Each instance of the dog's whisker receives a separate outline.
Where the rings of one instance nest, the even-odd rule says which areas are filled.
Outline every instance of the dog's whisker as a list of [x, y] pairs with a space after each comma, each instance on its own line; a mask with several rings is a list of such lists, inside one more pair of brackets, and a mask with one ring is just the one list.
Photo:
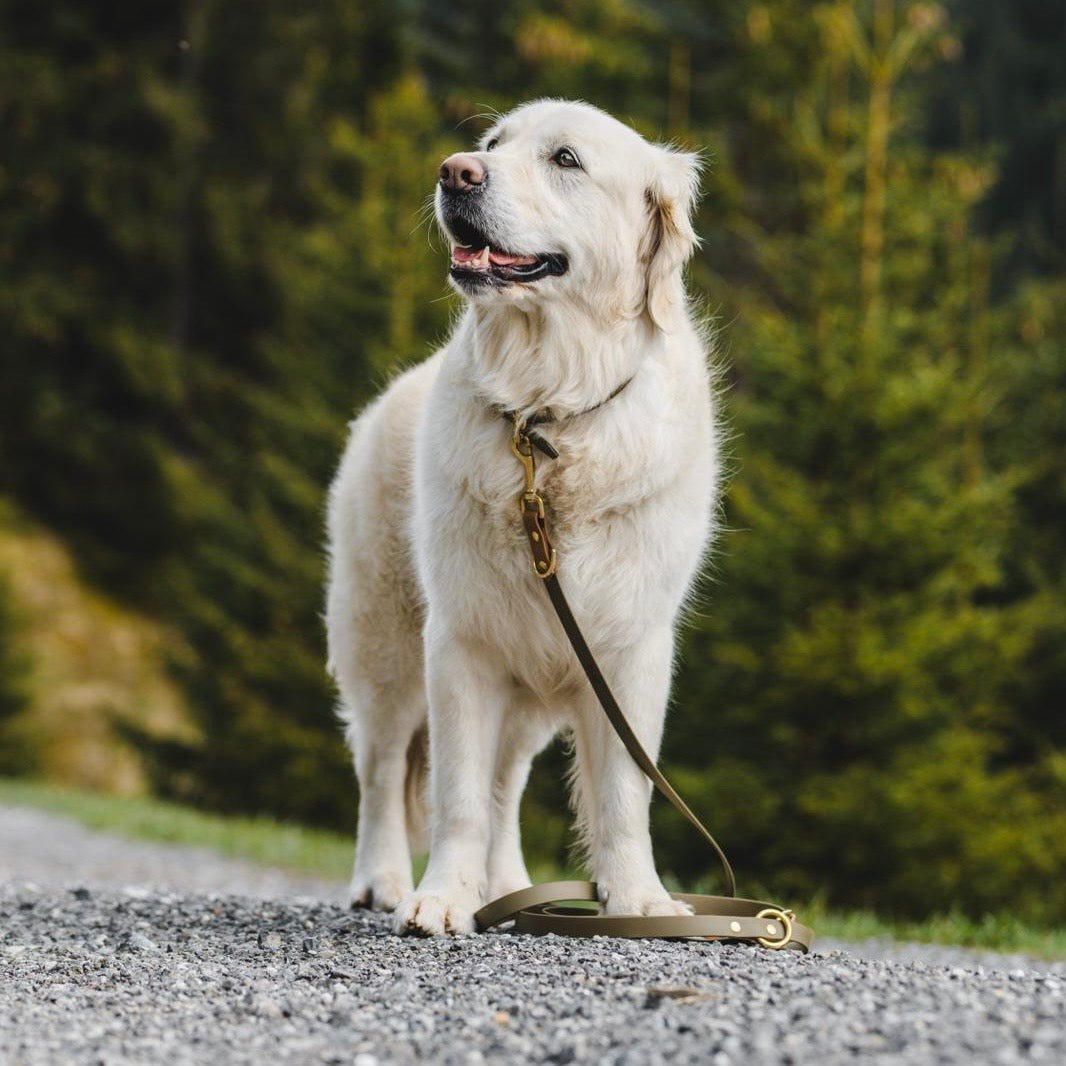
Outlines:
[[478, 120], [484, 120], [491, 123], [496, 121], [501, 117], [499, 112], [490, 105], [479, 103], [478, 106], [486, 110], [469, 115], [458, 122], [455, 128], [459, 129], [470, 122]]
[[414, 234], [419, 230], [432, 224], [432, 214], [427, 214], [422, 217], [417, 219], [415, 224], [409, 232], [409, 236]]

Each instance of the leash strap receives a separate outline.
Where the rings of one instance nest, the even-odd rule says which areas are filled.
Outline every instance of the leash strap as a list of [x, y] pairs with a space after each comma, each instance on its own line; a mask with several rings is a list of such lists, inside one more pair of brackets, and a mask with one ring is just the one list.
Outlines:
[[813, 939], [813, 931], [796, 920], [793, 912], [763, 902], [728, 896], [671, 893], [672, 898], [690, 905], [695, 913], [675, 916], [609, 916], [600, 912], [596, 884], [586, 881], [559, 881], [534, 886], [500, 897], [475, 913], [475, 921], [480, 932], [513, 920], [515, 932], [537, 935], [552, 934], [571, 937], [606, 936], [624, 938], [713, 939], [757, 942], [765, 948], [808, 951]]
[[562, 625], [584, 671], [608, 719], [632, 758], [663, 796], [685, 817], [716, 853], [722, 868], [726, 884], [726, 897], [736, 897], [735, 875], [722, 848], [665, 777], [643, 747], [613, 695], [596, 662], [571, 611], [556, 575], [552, 574], [545, 579], [545, 586]]
[[524, 468], [525, 486], [519, 502], [535, 574], [542, 579], [562, 627], [605, 714], [631, 757], [654, 785], [703, 837], [719, 858], [728, 891], [725, 897], [674, 893], [671, 898], [687, 903], [695, 913], [681, 916], [609, 916], [578, 904], [598, 901], [596, 884], [578, 881], [555, 882], [524, 889], [495, 900], [477, 912], [474, 922], [483, 930], [513, 920], [517, 932], [574, 936], [658, 937], [663, 938], [692, 937], [719, 939], [753, 940], [769, 948], [809, 949], [814, 933], [795, 920], [793, 912], [771, 904], [737, 898], [733, 871], [721, 847], [668, 781], [640, 743], [601, 672], [564, 595], [557, 576], [557, 555], [549, 536], [543, 498], [536, 492], [534, 447], [540, 447], [515, 416], [512, 450]]

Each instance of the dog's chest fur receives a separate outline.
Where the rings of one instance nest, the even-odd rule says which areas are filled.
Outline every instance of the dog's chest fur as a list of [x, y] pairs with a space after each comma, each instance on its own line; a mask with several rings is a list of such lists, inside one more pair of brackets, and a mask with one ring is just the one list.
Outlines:
[[[537, 490], [544, 498], [552, 537], [559, 556], [559, 579], [590, 641], [599, 653], [624, 652], [646, 634], [648, 617], [674, 617], [699, 563], [709, 530], [710, 500], [714, 484], [709, 408], [697, 392], [686, 409], [664, 413], [654, 366], [647, 366], [623, 394], [596, 410], [538, 428], [560, 453], [554, 461], [537, 452]], [[576, 678], [576, 665], [539, 579], [534, 574], [517, 504], [524, 485], [523, 468], [510, 450], [510, 426], [469, 387], [456, 387], [446, 378], [431, 391], [420, 437], [415, 539], [421, 580], [431, 610], [447, 616], [447, 626], [492, 649], [503, 661], [523, 664], [523, 684], [546, 694]]]

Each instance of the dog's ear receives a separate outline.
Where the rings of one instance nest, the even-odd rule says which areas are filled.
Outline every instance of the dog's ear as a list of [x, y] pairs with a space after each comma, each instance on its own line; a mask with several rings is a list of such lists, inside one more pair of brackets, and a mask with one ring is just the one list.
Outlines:
[[660, 146], [657, 173], [644, 192], [648, 211], [648, 227], [641, 249], [641, 261], [645, 270], [645, 311], [659, 328], [666, 330], [673, 315], [684, 300], [680, 271], [700, 242], [692, 226], [691, 219], [698, 193], [701, 163], [698, 155]]

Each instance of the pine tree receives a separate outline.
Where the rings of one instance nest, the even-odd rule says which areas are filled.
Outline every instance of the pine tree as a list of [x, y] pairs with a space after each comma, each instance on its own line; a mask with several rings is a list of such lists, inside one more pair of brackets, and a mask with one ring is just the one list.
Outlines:
[[[1029, 602], [1000, 602], [1014, 516], [1013, 473], [986, 460], [987, 414], [1003, 391], [1004, 364], [992, 364], [987, 342], [988, 248], [969, 231], [974, 206], [993, 176], [981, 159], [931, 154], [914, 135], [911, 69], [945, 48], [942, 12], [933, 5], [876, 0], [868, 23], [848, 4], [823, 5], [807, 80], [791, 108], [761, 111], [790, 152], [793, 195], [764, 189], [776, 220], [784, 206], [793, 214], [788, 227], [769, 226], [757, 202], [730, 225], [757, 282], [730, 294], [737, 321], [730, 330], [737, 465], [710, 603], [687, 647], [689, 660], [706, 665], [687, 672], [679, 703], [687, 708], [672, 759], [691, 765], [694, 749], [711, 762], [708, 776], [680, 775], [739, 845], [740, 863], [781, 889], [902, 911], [1000, 905], [1013, 893], [1038, 906], [1028, 871], [1066, 863], [1058, 836], [1064, 826], [1042, 768], [1003, 764], [1002, 724], [1010, 718], [1009, 686], [1027, 648], [1014, 635]], [[746, 175], [724, 169], [718, 183], [744, 188]], [[692, 872], [696, 856], [678, 865]]]

